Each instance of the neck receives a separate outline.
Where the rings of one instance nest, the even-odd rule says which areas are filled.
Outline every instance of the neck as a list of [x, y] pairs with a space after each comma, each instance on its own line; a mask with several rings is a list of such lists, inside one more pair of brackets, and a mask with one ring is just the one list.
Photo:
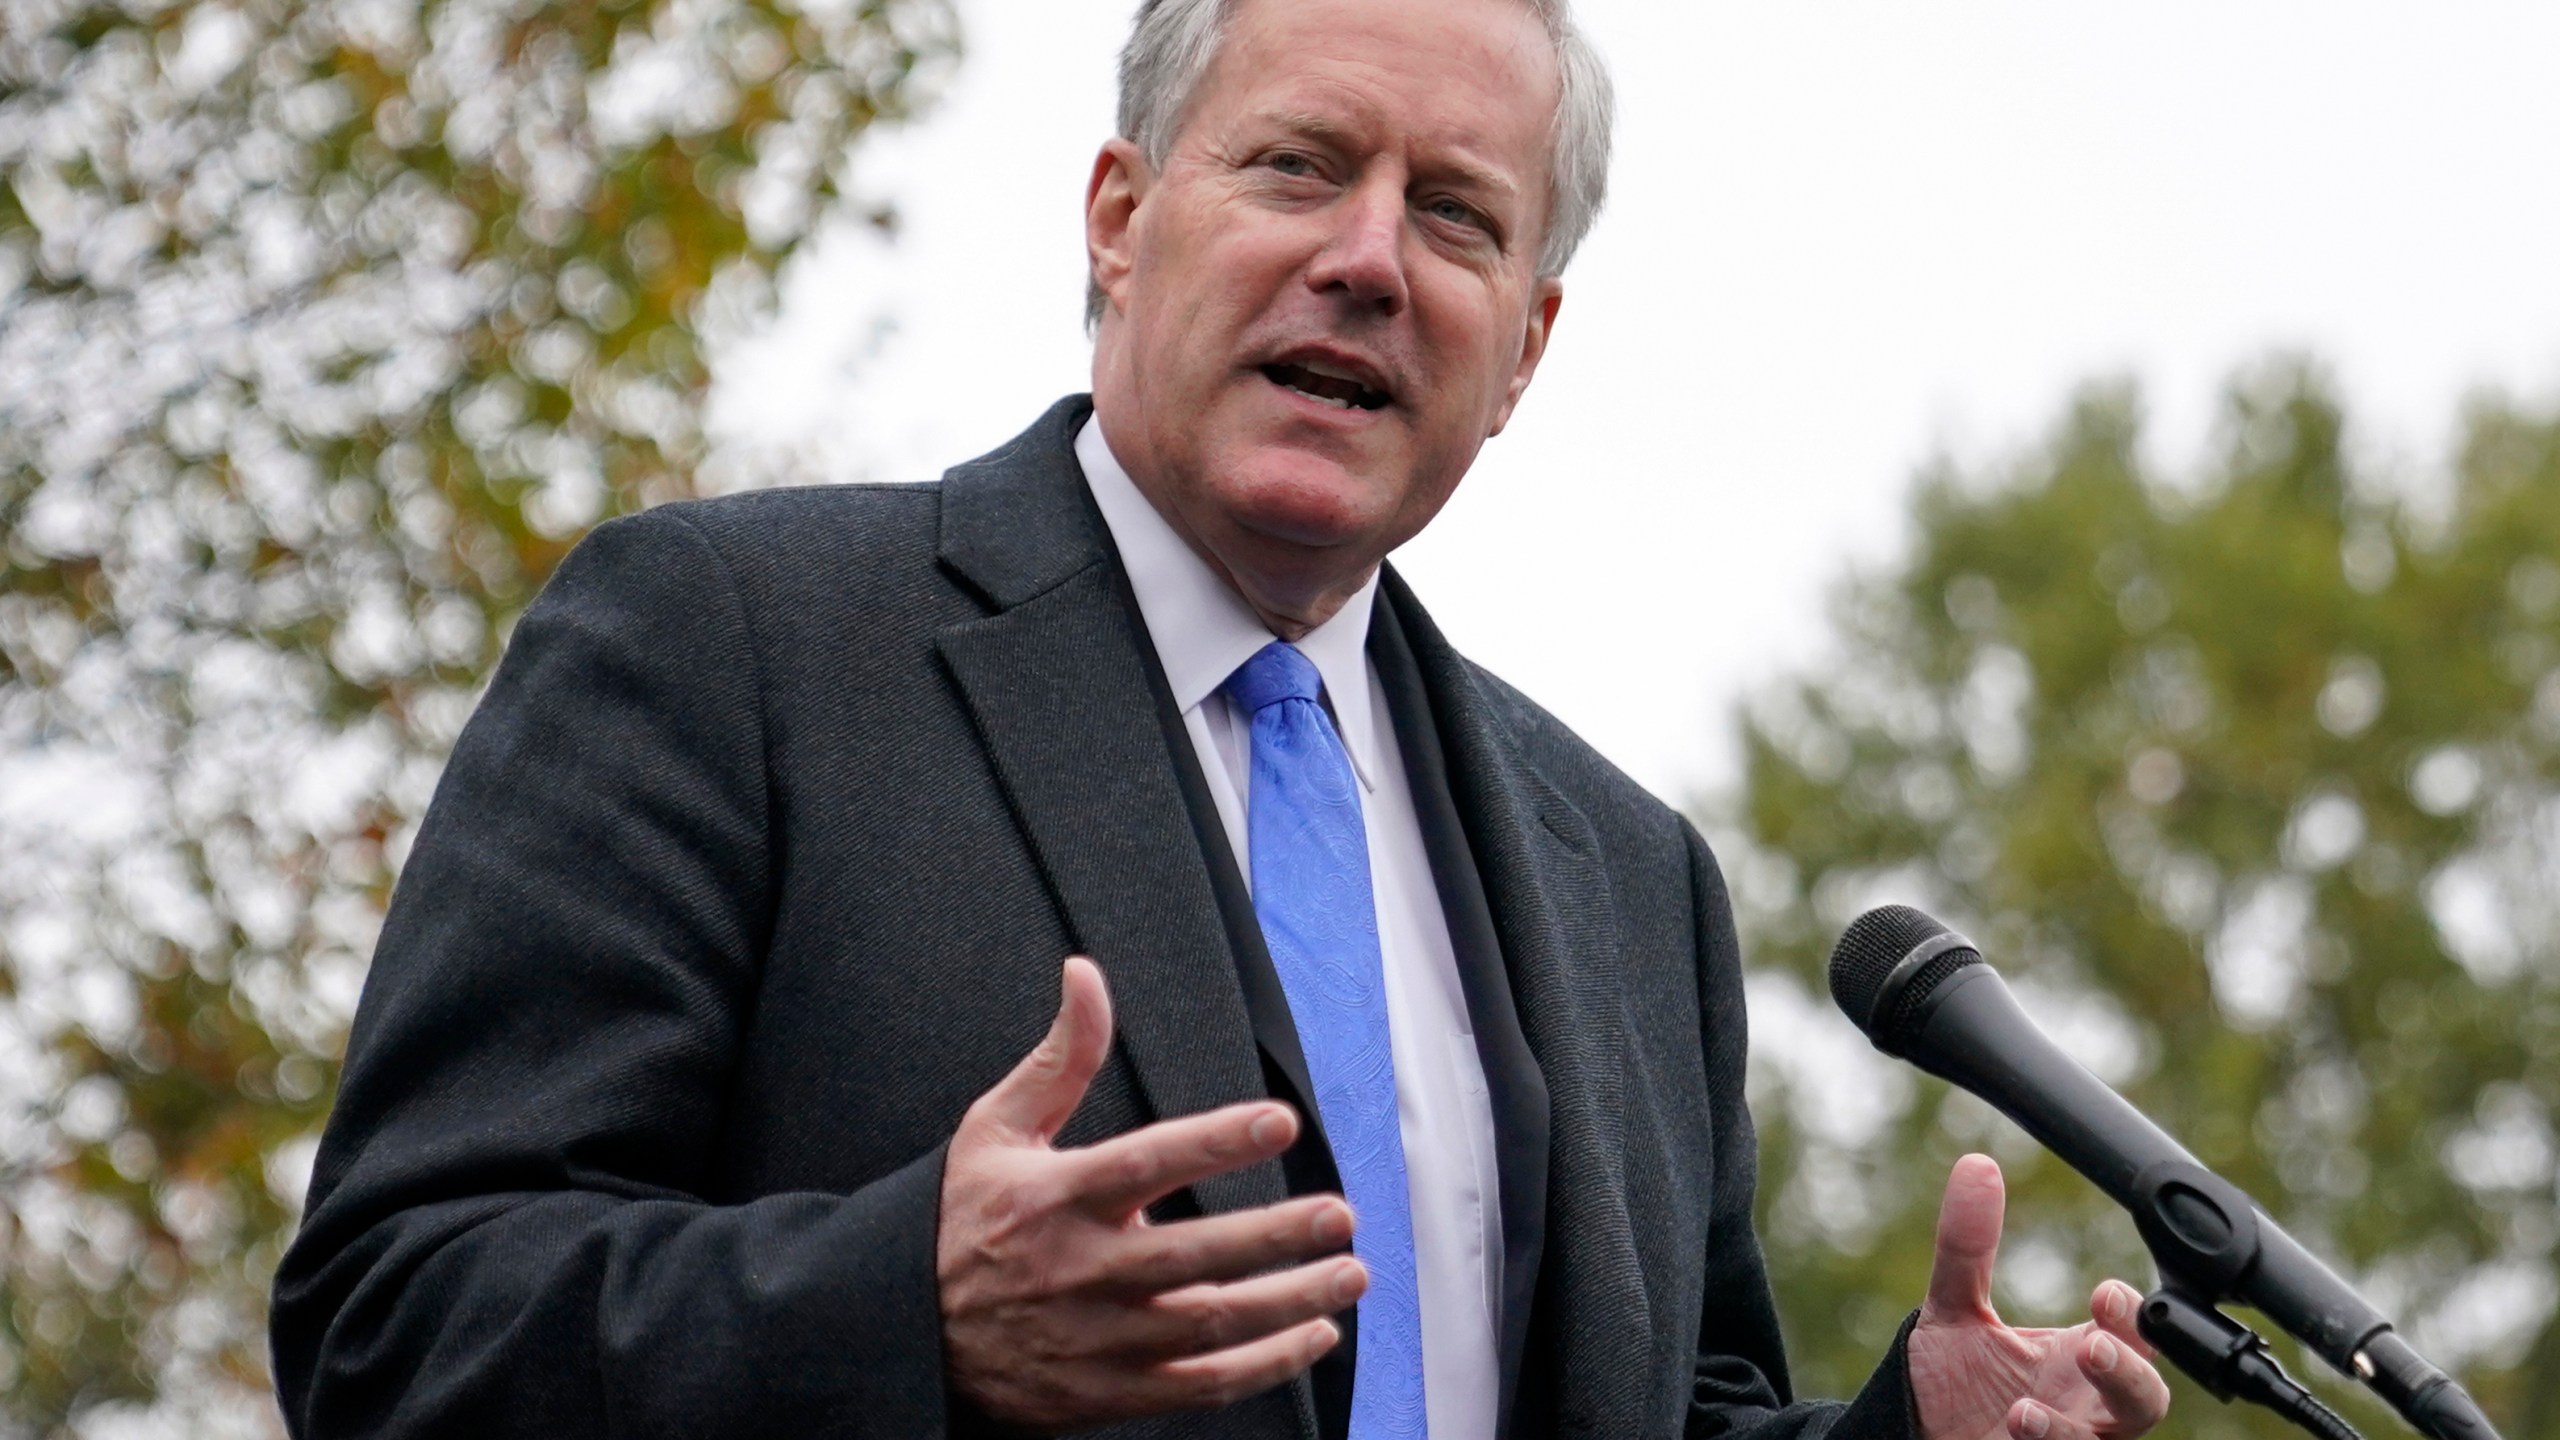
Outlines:
[[1333, 618], [1378, 570], [1374, 563], [1357, 574], [1327, 584], [1320, 580], [1291, 582], [1296, 576], [1273, 581], [1273, 577], [1241, 573], [1186, 525], [1178, 508], [1164, 502], [1145, 481], [1132, 472], [1131, 479], [1142, 496], [1189, 549], [1238, 597], [1277, 638], [1294, 643]]
[[[1152, 456], [1146, 452], [1143, 428], [1118, 443], [1110, 443], [1114, 433], [1106, 419], [1103, 433], [1119, 466], [1162, 520], [1248, 607], [1273, 635], [1293, 643], [1333, 618], [1377, 571], [1376, 559], [1347, 575], [1289, 566], [1278, 572], [1236, 564], [1201, 536], [1166, 490]], [[1104, 405], [1105, 367], [1097, 363], [1097, 413]], [[1301, 552], [1316, 561], [1336, 558], [1334, 553], [1308, 548]]]
[[1237, 575], [1175, 523], [1176, 531], [1244, 602], [1277, 638], [1293, 643], [1333, 618], [1375, 573], [1376, 566], [1335, 587], [1318, 590], [1301, 603], [1275, 603], [1256, 594], [1255, 588], [1240, 582]]

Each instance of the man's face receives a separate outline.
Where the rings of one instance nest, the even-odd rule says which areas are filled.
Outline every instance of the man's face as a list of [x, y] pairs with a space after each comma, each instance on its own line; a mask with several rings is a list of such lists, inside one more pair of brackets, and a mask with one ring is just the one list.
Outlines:
[[1116, 453], [1150, 497], [1268, 618], [1318, 624], [1393, 546], [1419, 531], [1451, 493], [1485, 438], [1502, 428], [1541, 355], [1560, 291], [1534, 275], [1547, 210], [1549, 142], [1560, 82], [1545, 29], [1522, 0], [1243, 0], [1158, 174], [1125, 142], [1114, 141], [1097, 163], [1087, 214], [1096, 276], [1110, 303], [1096, 347], [1096, 402]]

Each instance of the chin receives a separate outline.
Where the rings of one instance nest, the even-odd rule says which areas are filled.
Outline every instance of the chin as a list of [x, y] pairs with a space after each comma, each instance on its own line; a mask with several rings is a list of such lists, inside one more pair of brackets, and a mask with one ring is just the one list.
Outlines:
[[1291, 447], [1261, 449], [1217, 471], [1223, 478], [1216, 486], [1223, 509], [1243, 528], [1263, 538], [1311, 548], [1332, 548], [1358, 544], [1374, 535], [1393, 517], [1403, 487], [1351, 468], [1334, 459]]

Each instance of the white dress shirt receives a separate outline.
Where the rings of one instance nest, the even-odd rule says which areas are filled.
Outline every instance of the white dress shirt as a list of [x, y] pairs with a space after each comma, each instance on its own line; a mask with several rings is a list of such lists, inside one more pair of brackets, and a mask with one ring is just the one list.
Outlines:
[[[1322, 676], [1325, 698], [1359, 781], [1385, 982], [1423, 1322], [1423, 1363], [1429, 1431], [1434, 1440], [1492, 1440], [1498, 1403], [1496, 1343], [1502, 1249], [1494, 1132], [1490, 1103], [1449, 936], [1386, 701], [1364, 650], [1377, 586], [1375, 575], [1333, 617], [1295, 643]], [[1138, 605], [1245, 881], [1251, 883], [1248, 813], [1251, 720], [1233, 707], [1220, 688], [1237, 668], [1275, 638], [1245, 602], [1176, 533], [1118, 463], [1095, 418], [1077, 436], [1076, 454], [1129, 575]]]

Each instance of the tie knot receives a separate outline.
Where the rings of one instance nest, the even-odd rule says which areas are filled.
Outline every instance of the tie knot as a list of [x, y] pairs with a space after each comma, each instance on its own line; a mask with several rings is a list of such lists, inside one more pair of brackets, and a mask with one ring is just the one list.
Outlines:
[[1223, 687], [1232, 701], [1251, 714], [1289, 699], [1317, 700], [1321, 687], [1321, 675], [1311, 660], [1289, 643], [1275, 640], [1261, 649], [1234, 672]]

